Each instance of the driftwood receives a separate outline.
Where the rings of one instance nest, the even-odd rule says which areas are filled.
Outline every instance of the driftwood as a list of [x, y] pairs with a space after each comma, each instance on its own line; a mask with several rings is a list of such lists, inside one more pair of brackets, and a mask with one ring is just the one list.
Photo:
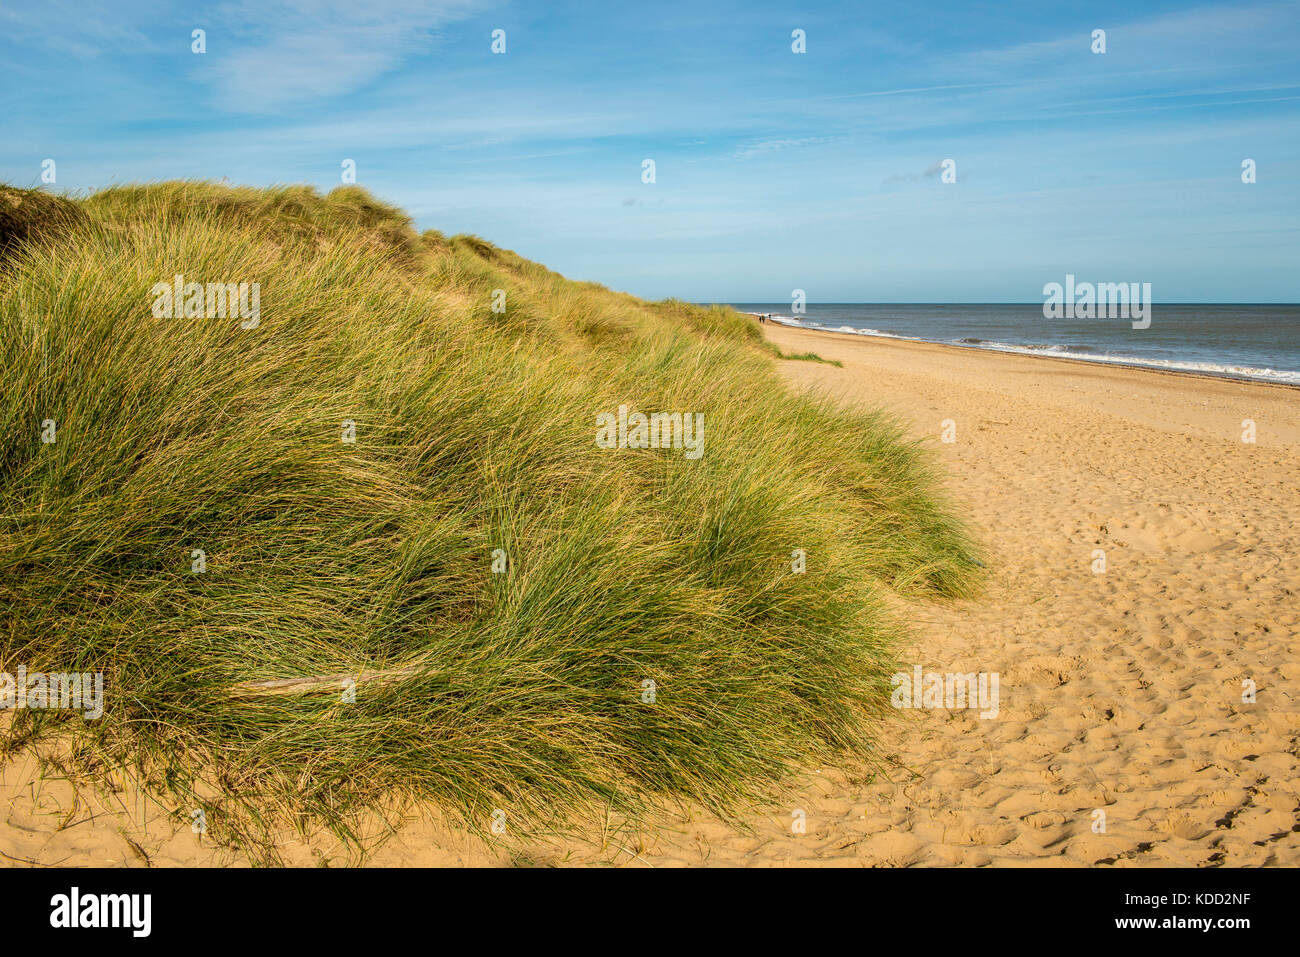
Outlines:
[[240, 699], [259, 698], [342, 691], [347, 689], [351, 681], [354, 688], [367, 684], [371, 685], [389, 683], [428, 672], [424, 662], [417, 662], [402, 667], [375, 671], [295, 678], [246, 681], [232, 686], [229, 690], [230, 697]]

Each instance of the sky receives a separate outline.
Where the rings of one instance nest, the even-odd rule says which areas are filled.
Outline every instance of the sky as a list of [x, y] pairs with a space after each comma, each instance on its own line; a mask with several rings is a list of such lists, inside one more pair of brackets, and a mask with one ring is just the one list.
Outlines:
[[[345, 159], [355, 162], [357, 183], [409, 212], [421, 229], [474, 233], [563, 273], [647, 297], [730, 302], [783, 302], [800, 288], [811, 302], [1041, 302], [1045, 282], [1150, 282], [1155, 302], [1300, 302], [1300, 2], [1199, 4], [1171, 2], [735, 3], [481, 2], [474, 0], [242, 0], [173, 4], [126, 0], [0, 4], [0, 181], [23, 187], [40, 185], [44, 160], [55, 160], [55, 190], [80, 192], [122, 183], [193, 177], [258, 185], [307, 182], [325, 191], [341, 184]], [[193, 53], [193, 31], [202, 29], [207, 52]], [[1093, 52], [1095, 30], [1105, 30], [1105, 53]], [[1255, 183], [1241, 181], [1247, 159], [1255, 161]], [[492, 52], [496, 30], [504, 31], [505, 53]], [[643, 182], [644, 160], [654, 161], [654, 182]]]

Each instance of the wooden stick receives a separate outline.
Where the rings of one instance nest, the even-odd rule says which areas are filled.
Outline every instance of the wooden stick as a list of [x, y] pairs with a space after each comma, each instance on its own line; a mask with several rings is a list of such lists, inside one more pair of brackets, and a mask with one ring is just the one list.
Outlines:
[[232, 686], [229, 691], [231, 697], [240, 699], [282, 696], [341, 690], [346, 689], [348, 680], [354, 682], [354, 686], [395, 681], [426, 672], [424, 663], [415, 663], [404, 667], [357, 674], [341, 674], [296, 678], [247, 681]]

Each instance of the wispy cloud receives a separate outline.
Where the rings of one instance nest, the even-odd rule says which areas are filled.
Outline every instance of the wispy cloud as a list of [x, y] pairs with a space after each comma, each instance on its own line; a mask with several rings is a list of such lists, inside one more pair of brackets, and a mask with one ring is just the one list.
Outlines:
[[736, 151], [731, 156], [736, 159], [746, 160], [790, 149], [826, 142], [827, 137], [799, 137], [797, 138], [778, 138], [762, 140], [752, 143]]
[[[216, 25], [209, 35], [209, 52], [195, 79], [209, 81], [219, 106], [235, 112], [270, 113], [307, 102], [322, 101], [351, 93], [398, 67], [403, 60], [431, 47], [439, 29], [468, 16], [484, 4], [476, 0], [394, 0], [380, 5], [359, 0], [298, 0], [273, 6], [260, 0], [237, 0], [218, 6], [213, 19]], [[239, 43], [223, 49], [222, 30], [237, 38]]]
[[[1134, 20], [1098, 15], [1077, 32], [1046, 39], [971, 51], [961, 55], [944, 57], [941, 66], [960, 73], [1039, 67], [1057, 67], [1069, 60], [1087, 60], [1106, 65], [1114, 63], [1201, 62], [1204, 57], [1247, 54], [1252, 60], [1271, 53], [1293, 55], [1297, 8], [1293, 2], [1206, 5]], [[1094, 28], [1107, 31], [1107, 53], [1099, 57], [1091, 53], [1091, 35]]]
[[65, 0], [46, 0], [38, 5], [6, 4], [0, 7], [0, 30], [25, 45], [56, 50], [80, 58], [132, 54], [137, 56], [155, 52], [159, 46], [150, 40], [146, 33], [126, 23], [109, 9]]
[[939, 176], [943, 169], [943, 161], [939, 159], [918, 173], [894, 174], [885, 178], [882, 185], [906, 182], [914, 182], [926, 179], [932, 179]]
[[[553, 4], [542, 13], [518, 0], [202, 0], [190, 6], [135, 0], [51, 0], [45, 5], [0, 5], [0, 178], [31, 183], [43, 157], [58, 158], [59, 188], [85, 189], [123, 181], [195, 176], [252, 183], [307, 181], [327, 190], [339, 182], [341, 160], [354, 159], [361, 184], [412, 212], [420, 226], [479, 233], [559, 269], [652, 294], [706, 298], [775, 281], [848, 298], [970, 296], [952, 276], [987, 275], [979, 295], [1021, 297], [1028, 263], [1123, 263], [1173, 277], [1194, 275], [1220, 299], [1248, 286], [1272, 297], [1294, 296], [1295, 227], [1300, 209], [1300, 68], [1292, 56], [1300, 4], [1166, 0], [1158, 15], [1113, 4], [1083, 16], [1031, 0], [1007, 0], [1007, 10], [896, 8], [885, 36], [856, 0], [828, 0], [800, 16], [810, 40], [806, 56], [789, 52], [790, 12], [781, 0], [662, 0], [653, 18], [622, 4]], [[508, 56], [492, 56], [489, 31], [499, 25], [511, 34]], [[1242, 184], [1239, 165], [1246, 156], [1259, 163], [1259, 183]], [[206, 29], [208, 53], [190, 54], [190, 30]], [[1107, 29], [1107, 54], [1089, 52], [1093, 28]], [[936, 184], [948, 156], [961, 172], [955, 184]], [[645, 157], [657, 160], [657, 183], [640, 182]]]

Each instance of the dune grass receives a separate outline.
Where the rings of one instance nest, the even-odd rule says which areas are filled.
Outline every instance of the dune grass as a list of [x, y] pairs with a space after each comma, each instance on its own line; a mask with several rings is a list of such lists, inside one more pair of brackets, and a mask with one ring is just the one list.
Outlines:
[[832, 365], [842, 368], [844, 364], [838, 360], [828, 360], [816, 353], [811, 352], [797, 353], [786, 353], [776, 344], [766, 340], [763, 344], [766, 350], [777, 358], [789, 361], [808, 361]]
[[[963, 597], [978, 583], [971, 543], [941, 501], [927, 461], [886, 419], [787, 392], [754, 322], [726, 308], [650, 302], [565, 278], [474, 236], [416, 235], [405, 215], [352, 186], [321, 195], [306, 186], [263, 190], [176, 181], [111, 189], [70, 202], [10, 189], [0, 199], [29, 218], [0, 237], [0, 668], [106, 674], [106, 711], [98, 722], [60, 711], [15, 711], [5, 747], [70, 736], [85, 762], [129, 765], [182, 807], [203, 807], [213, 836], [269, 853], [270, 834], [284, 823], [322, 822], [345, 835], [363, 812], [430, 801], [479, 829], [501, 808], [513, 830], [557, 826], [598, 807], [636, 815], [647, 803], [684, 798], [722, 809], [767, 791], [793, 768], [869, 753], [872, 729], [885, 713], [898, 625], [884, 610], [883, 595]], [[599, 449], [595, 419], [618, 408], [703, 414], [704, 454], [692, 461], [677, 449]], [[249, 330], [236, 318], [153, 318], [151, 287], [180, 273], [193, 282], [259, 282], [261, 321]], [[335, 687], [259, 698], [231, 691], [243, 682], [356, 674], [355, 702]], [[55, 442], [41, 441], [45, 420], [55, 420]], [[794, 550], [806, 553], [806, 572], [793, 572]]]

